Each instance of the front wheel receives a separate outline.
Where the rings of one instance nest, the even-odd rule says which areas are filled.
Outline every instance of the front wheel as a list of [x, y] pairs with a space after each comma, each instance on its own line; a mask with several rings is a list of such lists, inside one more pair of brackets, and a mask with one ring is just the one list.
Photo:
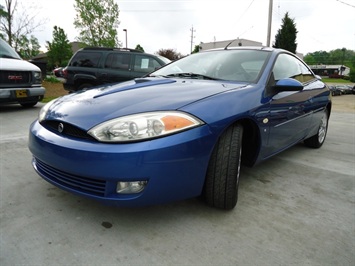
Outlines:
[[208, 205], [218, 208], [225, 209], [233, 209], [236, 205], [238, 197], [238, 191], [240, 171], [242, 148], [242, 144], [243, 126], [236, 124], [226, 130], [220, 138], [212, 153], [208, 167], [203, 193], [204, 198]]
[[32, 102], [20, 103], [21, 106], [25, 108], [30, 108], [34, 106], [39, 102], [36, 101], [34, 102]]
[[323, 144], [325, 140], [327, 132], [328, 127], [329, 115], [327, 110], [325, 110], [325, 111], [322, 118], [320, 122], [320, 125], [317, 134], [305, 140], [304, 139], [304, 144], [309, 147], [314, 148], [320, 148]]

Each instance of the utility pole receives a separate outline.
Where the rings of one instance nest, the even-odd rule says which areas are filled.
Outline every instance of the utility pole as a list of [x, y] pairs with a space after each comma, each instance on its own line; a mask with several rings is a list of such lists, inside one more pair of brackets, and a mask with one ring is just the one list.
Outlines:
[[274, 0], [269, 0], [269, 7], [268, 22], [267, 37], [267, 41], [266, 46], [269, 47], [270, 47], [271, 32], [272, 18], [273, 1]]
[[123, 30], [125, 33], [126, 49], [128, 48], [127, 45], [127, 29], [123, 29]]
[[191, 44], [190, 53], [192, 53], [193, 41], [194, 36], [195, 38], [194, 34], [195, 30], [194, 31], [193, 25], [191, 29], [190, 28], [191, 34]]

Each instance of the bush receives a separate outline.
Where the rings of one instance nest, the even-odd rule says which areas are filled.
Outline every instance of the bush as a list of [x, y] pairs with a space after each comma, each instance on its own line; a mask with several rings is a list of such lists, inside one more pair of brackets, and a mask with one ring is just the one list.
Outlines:
[[335, 74], [331, 74], [330, 73], [329, 78], [339, 79], [343, 79], [345, 77], [343, 75]]
[[355, 68], [352, 68], [349, 75], [349, 78], [351, 82], [355, 82], [355, 69], [354, 71]]
[[58, 83], [62, 82], [55, 77], [55, 76], [45, 76], [47, 77], [43, 80], [51, 83]]

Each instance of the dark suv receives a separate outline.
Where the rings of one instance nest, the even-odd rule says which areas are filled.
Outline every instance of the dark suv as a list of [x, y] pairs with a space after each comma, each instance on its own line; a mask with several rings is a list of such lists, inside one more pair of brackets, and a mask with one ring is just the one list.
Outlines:
[[64, 77], [66, 80], [64, 84], [64, 89], [71, 92], [94, 86], [104, 84], [121, 82], [141, 77], [148, 73], [153, 71], [170, 62], [170, 60], [162, 56], [149, 54], [133, 49], [111, 48], [96, 48], [89, 47], [78, 50], [71, 59], [68, 65], [63, 71]]

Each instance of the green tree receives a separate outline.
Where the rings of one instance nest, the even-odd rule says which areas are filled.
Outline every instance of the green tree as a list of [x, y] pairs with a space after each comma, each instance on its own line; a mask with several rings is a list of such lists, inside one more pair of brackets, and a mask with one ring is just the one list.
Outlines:
[[[5, 9], [1, 4], [0, 7], [0, 23], [2, 23], [3, 20], [6, 19], [7, 13], [5, 10]], [[3, 38], [4, 40], [4, 36], [3, 32], [0, 31], [0, 38]], [[1, 28], [1, 24], [0, 25], [0, 30]]]
[[112, 0], [75, 0], [74, 8], [77, 13], [75, 18], [74, 25], [79, 31], [78, 41], [82, 42], [90, 46], [115, 47], [120, 47], [121, 45], [118, 39], [117, 29], [120, 23], [118, 19], [119, 15], [119, 9], [117, 4]]
[[355, 65], [353, 65], [350, 72], [349, 77], [351, 82], [355, 82]]
[[355, 54], [354, 51], [350, 50], [345, 49], [347, 48], [341, 48], [343, 49], [338, 49], [330, 51], [329, 55], [330, 54], [329, 58], [330, 64], [348, 65], [352, 63], [352, 58], [353, 58]]
[[31, 35], [29, 40], [25, 35], [22, 35], [18, 40], [17, 51], [21, 57], [22, 58], [26, 60], [30, 59], [32, 58], [40, 53], [40, 45], [37, 38], [35, 36]]
[[137, 44], [135, 48], [137, 50], [144, 52], [144, 51], [143, 47], [139, 44]]
[[19, 43], [24, 40], [24, 37], [28, 38], [32, 33], [40, 27], [47, 22], [47, 19], [37, 21], [39, 10], [38, 6], [28, 6], [25, 8], [19, 8], [17, 0], [5, 0], [5, 7], [1, 7], [0, 18], [0, 34], [15, 50], [19, 50]]
[[355, 51], [346, 49], [347, 48], [342, 48], [340, 49], [336, 49], [329, 52], [323, 51], [318, 51], [306, 54], [304, 58], [304, 60], [307, 64], [312, 65], [344, 65], [350, 68], [350, 81], [355, 82]]
[[194, 53], [198, 53], [201, 47], [199, 45], [195, 45], [193, 52], [192, 50], [192, 55]]
[[329, 59], [330, 55], [328, 52], [324, 51], [317, 51], [315, 52], [306, 54], [304, 58], [304, 60], [307, 64], [311, 65], [324, 64], [322, 65], [329, 64]]
[[318, 51], [306, 54], [304, 58], [304, 61], [308, 64], [313, 65], [317, 64], [330, 65], [340, 65], [345, 64], [343, 65], [349, 66], [353, 64], [355, 64], [355, 51], [346, 49], [344, 48], [340, 48], [342, 49], [337, 49], [329, 51], [330, 52], [322, 51]]
[[293, 19], [290, 18], [288, 12], [286, 12], [285, 16], [282, 20], [282, 24], [275, 37], [275, 41], [273, 47], [276, 48], [281, 48], [289, 51], [293, 53], [296, 53], [297, 47], [296, 38], [297, 40], [297, 34], [298, 32], [296, 28], [296, 25]]
[[48, 60], [48, 68], [52, 69], [53, 68], [57, 66], [63, 66], [67, 64], [73, 53], [72, 52], [71, 46], [67, 37], [67, 36], [62, 28], [55, 26], [54, 27], [53, 34], [53, 38], [52, 42], [47, 41], [47, 45], [48, 53], [47, 52]]

